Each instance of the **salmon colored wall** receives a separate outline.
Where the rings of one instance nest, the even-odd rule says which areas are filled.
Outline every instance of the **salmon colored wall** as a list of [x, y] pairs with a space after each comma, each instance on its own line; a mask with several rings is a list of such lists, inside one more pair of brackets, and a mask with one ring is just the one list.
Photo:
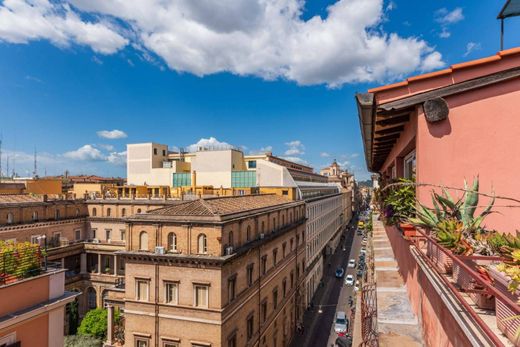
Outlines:
[[[22, 323], [10, 329], [0, 330], [0, 336], [4, 336], [16, 330], [16, 340], [21, 342], [21, 346], [42, 346], [40, 347], [48, 346], [48, 315], [46, 314], [31, 320], [22, 322]], [[53, 345], [48, 347], [54, 347]]]
[[49, 300], [49, 276], [43, 276], [38, 278], [33, 278], [2, 287], [0, 287], [0, 316], [20, 310]]
[[469, 346], [471, 345], [453, 316], [440, 297], [425, 274], [420, 268], [409, 249], [410, 243], [402, 237], [400, 232], [393, 226], [386, 226], [385, 228], [398, 264], [399, 271], [406, 285], [407, 291], [414, 313], [419, 319], [423, 333], [426, 332], [423, 337], [426, 345], [434, 347], [441, 346], [447, 347], [454, 346]]
[[[470, 183], [475, 175], [480, 175], [480, 192], [491, 193], [493, 190], [496, 194], [520, 199], [520, 180], [517, 175], [520, 170], [520, 157], [518, 153], [520, 142], [520, 111], [519, 107], [520, 93], [520, 80], [516, 79], [493, 86], [446, 98], [450, 109], [448, 119], [436, 124], [427, 123], [423, 114], [418, 114], [417, 147], [417, 181], [462, 188], [464, 178]], [[510, 233], [520, 228], [520, 208], [498, 207], [494, 209], [500, 213], [489, 215], [485, 222], [486, 226]], [[430, 204], [430, 187], [418, 188], [418, 197], [421, 202]], [[497, 199], [495, 205], [510, 205], [515, 203]], [[487, 205], [489, 199], [481, 198], [478, 205]]]
[[393, 147], [386, 161], [383, 165], [380, 171], [383, 172], [385, 171], [395, 163], [396, 157], [406, 155], [410, 151], [409, 146], [413, 146], [414, 139], [416, 135], [417, 129], [417, 117], [410, 115], [410, 121], [406, 125], [404, 130], [401, 134], [395, 145]]

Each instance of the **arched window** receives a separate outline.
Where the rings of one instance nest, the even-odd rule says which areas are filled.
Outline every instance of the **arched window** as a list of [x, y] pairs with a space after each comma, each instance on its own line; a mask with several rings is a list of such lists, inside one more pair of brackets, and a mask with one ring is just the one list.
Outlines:
[[37, 220], [38, 222], [38, 213], [37, 211], [33, 211], [32, 216], [32, 220], [36, 222]]
[[176, 251], [177, 249], [177, 243], [176, 234], [172, 232], [168, 234], [168, 250], [171, 251]]
[[121, 212], [121, 216], [124, 217], [126, 216], [126, 208], [122, 208]]
[[97, 307], [96, 292], [94, 288], [90, 287], [89, 287], [87, 291], [87, 295], [88, 307], [90, 309], [94, 309]]
[[110, 217], [111, 215], [111, 208], [107, 208], [107, 217]]
[[233, 231], [231, 231], [233, 230], [229, 231], [228, 237], [229, 245], [232, 246], [234, 245]]
[[95, 217], [97, 216], [97, 210], [98, 209], [94, 208], [92, 210], [92, 216]]
[[142, 231], [139, 236], [139, 250], [148, 250], [148, 237], [147, 233], [148, 232]]
[[251, 239], [251, 227], [249, 226], [247, 226], [246, 233], [246, 241], [250, 241]]
[[198, 237], [198, 254], [207, 253], [207, 239], [205, 234], [200, 234]]
[[13, 213], [8, 213], [7, 216], [7, 224], [13, 224], [14, 222], [14, 217]]
[[141, 213], [141, 209], [139, 207], [137, 210], [137, 213]]
[[59, 219], [60, 217], [60, 211], [61, 210], [57, 209], [55, 211], [55, 219]]

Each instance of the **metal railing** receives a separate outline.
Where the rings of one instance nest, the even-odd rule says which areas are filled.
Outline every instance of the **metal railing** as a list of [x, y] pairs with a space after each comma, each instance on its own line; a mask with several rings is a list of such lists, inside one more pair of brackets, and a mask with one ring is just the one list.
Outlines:
[[378, 347], [377, 307], [377, 298], [376, 283], [372, 282], [363, 285], [361, 295], [361, 326], [362, 342], [359, 346], [367, 346]]
[[0, 245], [0, 285], [3, 285], [13, 283], [21, 279], [38, 275], [44, 270], [42, 267], [42, 260], [43, 256], [41, 248], [37, 245], [26, 243], [19, 244], [2, 242]]
[[[504, 346], [503, 343], [462, 295], [463, 292], [469, 295], [480, 296], [477, 298], [472, 298], [478, 307], [487, 304], [484, 302], [475, 302], [479, 298], [482, 300], [494, 298], [499, 300], [515, 315], [520, 315], [520, 306], [499, 290], [494, 285], [485, 275], [478, 271], [479, 262], [493, 262], [500, 261], [501, 257], [485, 256], [462, 256], [456, 255], [439, 244], [422, 230], [416, 228], [418, 235], [409, 237], [410, 242], [415, 245], [421, 258], [438, 274], [444, 284], [452, 293], [488, 338], [492, 341], [494, 346]], [[432, 249], [439, 252], [452, 263], [453, 271], [447, 271], [439, 266], [438, 254], [437, 261], [432, 260]], [[428, 245], [430, 254], [426, 254], [421, 250], [425, 240]], [[484, 307], [484, 309], [490, 310], [494, 310], [494, 307]], [[448, 279], [448, 276], [452, 277], [453, 282]]]

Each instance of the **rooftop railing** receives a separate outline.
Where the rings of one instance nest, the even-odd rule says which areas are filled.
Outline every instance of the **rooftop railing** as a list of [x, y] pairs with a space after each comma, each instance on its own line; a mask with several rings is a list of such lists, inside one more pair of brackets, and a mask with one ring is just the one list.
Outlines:
[[43, 252], [39, 245], [32, 244], [27, 242], [23, 243], [16, 243], [0, 241], [0, 286], [16, 282], [22, 279], [32, 277], [40, 274], [44, 269], [42, 266]]

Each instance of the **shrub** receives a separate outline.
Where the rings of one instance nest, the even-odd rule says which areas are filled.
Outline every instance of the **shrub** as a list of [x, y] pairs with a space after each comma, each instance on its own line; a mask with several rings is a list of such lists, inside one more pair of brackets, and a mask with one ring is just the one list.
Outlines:
[[[102, 340], [106, 339], [107, 329], [107, 310], [102, 308], [98, 308], [88, 312], [83, 319], [78, 329], [78, 335], [88, 335], [93, 336]], [[115, 309], [114, 318], [116, 324], [119, 321], [120, 317], [119, 311]]]

